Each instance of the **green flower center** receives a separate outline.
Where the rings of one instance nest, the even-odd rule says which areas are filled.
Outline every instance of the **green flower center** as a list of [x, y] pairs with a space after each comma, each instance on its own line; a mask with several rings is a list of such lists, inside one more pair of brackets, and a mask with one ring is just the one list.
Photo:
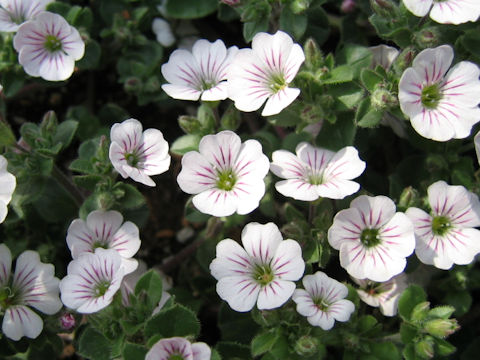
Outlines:
[[317, 174], [311, 173], [313, 174], [309, 174], [307, 180], [308, 183], [314, 185], [320, 185], [324, 183], [324, 180], [322, 174]]
[[137, 167], [137, 166], [140, 161], [140, 159], [138, 155], [134, 152], [130, 153], [125, 154], [125, 157], [127, 164], [133, 167]]
[[0, 310], [5, 310], [12, 305], [14, 305], [18, 303], [18, 293], [15, 292], [11, 287], [7, 286], [6, 286], [0, 289]]
[[421, 101], [423, 106], [429, 109], [435, 109], [437, 106], [439, 102], [443, 97], [443, 95], [439, 88], [438, 84], [431, 84], [433, 85], [428, 85], [423, 88], [422, 90], [421, 97]]
[[228, 169], [223, 171], [219, 171], [217, 175], [218, 177], [216, 184], [218, 188], [222, 190], [229, 191], [233, 189], [236, 183], [237, 179], [236, 175], [235, 174], [232, 170], [233, 169]]
[[47, 35], [45, 39], [44, 46], [49, 52], [53, 53], [58, 51], [62, 49], [62, 43], [56, 36], [52, 35]]
[[97, 284], [94, 291], [95, 291], [95, 296], [98, 297], [104, 296], [111, 284], [110, 281], [104, 280]]
[[314, 304], [316, 305], [318, 309], [324, 312], [325, 312], [329, 309], [327, 308], [331, 305], [329, 303], [324, 300], [326, 299], [320, 298], [315, 298], [317, 299], [313, 299]]
[[256, 265], [256, 266], [253, 273], [253, 277], [256, 282], [263, 286], [265, 286], [269, 284], [274, 278], [274, 274], [270, 266], [268, 265]]
[[217, 84], [217, 82], [213, 80], [207, 79], [202, 79], [201, 82], [201, 89], [199, 90], [203, 91], [208, 90], [216, 86]]
[[373, 229], [367, 228], [362, 231], [362, 232], [360, 236], [360, 240], [364, 246], [368, 247], [367, 248], [376, 246], [381, 243], [381, 239], [379, 236], [379, 230], [377, 229]]
[[108, 245], [103, 242], [102, 242], [98, 240], [94, 242], [92, 246], [93, 250], [97, 249], [98, 248], [109, 249]]
[[273, 93], [277, 93], [279, 91], [284, 89], [288, 85], [285, 80], [284, 76], [280, 74], [272, 74], [270, 78], [270, 82], [269, 86]]
[[447, 217], [443, 216], [437, 216], [433, 218], [432, 223], [432, 230], [435, 235], [444, 236], [452, 227], [450, 220]]
[[173, 354], [167, 359], [170, 360], [184, 360], [184, 357], [181, 355], [177, 353], [178, 354]]

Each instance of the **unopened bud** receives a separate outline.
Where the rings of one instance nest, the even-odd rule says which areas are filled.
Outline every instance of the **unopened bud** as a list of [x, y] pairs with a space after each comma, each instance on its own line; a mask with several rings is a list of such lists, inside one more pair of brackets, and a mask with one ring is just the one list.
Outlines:
[[302, 109], [300, 113], [300, 116], [302, 120], [310, 124], [317, 123], [323, 120], [324, 116], [325, 115], [323, 110], [320, 106], [313, 104], [306, 104]]
[[60, 316], [60, 324], [63, 330], [68, 331], [69, 331], [75, 327], [76, 323], [75, 318], [71, 313], [66, 312]]
[[291, 4], [290, 6], [291, 10], [294, 14], [298, 14], [302, 13], [308, 9], [310, 5], [311, 1], [312, 0], [294, 0]]
[[222, 130], [230, 130], [234, 131], [237, 130], [240, 125], [241, 121], [241, 116], [239, 111], [232, 104], [225, 112], [222, 117], [220, 121]]
[[423, 48], [434, 47], [438, 46], [440, 42], [440, 35], [437, 27], [430, 27], [420, 31], [415, 38], [416, 43], [421, 47]]
[[374, 12], [379, 15], [383, 17], [390, 18], [394, 16], [395, 15], [395, 11], [396, 9], [394, 3], [390, 0], [370, 0], [371, 6]]
[[416, 50], [412, 47], [406, 47], [398, 56], [395, 60], [393, 66], [396, 72], [400, 74], [406, 69], [411, 66], [412, 62], [416, 55]]
[[133, 76], [127, 78], [124, 84], [124, 90], [129, 93], [137, 93], [141, 90], [143, 85], [141, 79], [137, 77]]
[[160, 90], [160, 83], [157, 77], [155, 76], [153, 76], [149, 78], [145, 84], [144, 90], [147, 92], [152, 93], [154, 93]]
[[378, 111], [382, 111], [394, 106], [398, 103], [396, 96], [392, 95], [388, 90], [382, 87], [377, 87], [374, 91], [371, 96], [371, 103], [374, 109]]
[[304, 45], [305, 57], [305, 64], [307, 68], [314, 70], [322, 66], [324, 62], [323, 54], [315, 40], [311, 38], [308, 38]]
[[355, 10], [356, 4], [355, 0], [343, 0], [340, 9], [343, 13], [350, 13]]
[[450, 335], [456, 331], [460, 328], [456, 319], [435, 319], [429, 321], [425, 323], [424, 328], [428, 333], [432, 335], [440, 338], [444, 338]]
[[425, 338], [415, 344], [415, 352], [420, 358], [424, 359], [428, 359], [433, 357], [434, 355], [434, 342], [432, 338], [430, 337], [425, 337]]
[[315, 354], [318, 350], [318, 347], [319, 343], [317, 339], [313, 337], [309, 336], [303, 336], [299, 338], [295, 344], [294, 348], [296, 353], [301, 356], [311, 356]]
[[428, 302], [422, 302], [418, 304], [417, 304], [412, 311], [411, 316], [411, 320], [416, 321], [420, 321], [426, 318], [430, 309], [430, 303]]
[[406, 209], [416, 204], [418, 197], [418, 191], [413, 188], [414, 187], [408, 186], [410, 187], [405, 188], [402, 192], [399, 199], [398, 206], [404, 209]]
[[115, 202], [115, 194], [114, 194], [107, 192], [103, 192], [99, 194], [98, 194], [96, 198], [97, 202], [97, 208], [103, 210], [108, 210], [112, 208]]
[[46, 134], [53, 134], [56, 130], [58, 123], [58, 121], [56, 115], [54, 111], [48, 111], [43, 117], [40, 127], [43, 133]]
[[201, 130], [201, 125], [197, 118], [195, 117], [183, 115], [178, 118], [178, 122], [180, 127], [184, 132], [188, 134], [197, 133]]

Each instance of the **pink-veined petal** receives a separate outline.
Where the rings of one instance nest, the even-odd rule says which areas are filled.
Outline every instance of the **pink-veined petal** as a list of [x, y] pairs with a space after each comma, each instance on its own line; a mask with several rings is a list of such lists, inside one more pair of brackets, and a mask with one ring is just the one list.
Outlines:
[[283, 239], [279, 229], [274, 223], [268, 223], [263, 225], [258, 223], [249, 223], [244, 228], [241, 236], [243, 245], [248, 255], [257, 262], [261, 264], [267, 264], [272, 260], [275, 255], [277, 250]]
[[305, 268], [305, 264], [302, 256], [302, 252], [299, 243], [293, 240], [288, 239], [281, 242], [278, 246], [271, 263], [272, 270], [276, 278], [293, 281], [299, 280], [302, 276]]
[[233, 310], [240, 312], [246, 312], [252, 309], [257, 301], [261, 286], [254, 281], [250, 276], [236, 276], [234, 277], [226, 277], [219, 279], [216, 288], [217, 292], [221, 299], [225, 300]]
[[253, 265], [249, 256], [243, 248], [238, 243], [231, 239], [224, 239], [217, 244], [216, 249], [216, 258], [211, 262], [210, 267], [211, 274], [218, 280], [224, 277], [241, 276], [253, 275]]
[[18, 341], [24, 336], [34, 339], [39, 336], [43, 328], [43, 322], [39, 315], [38, 315], [25, 305], [16, 305], [15, 306], [11, 306], [6, 309], [2, 325], [2, 330], [3, 334], [14, 341]]
[[295, 289], [295, 283], [291, 281], [280, 280], [275, 278], [269, 284], [262, 287], [259, 292], [258, 297], [257, 306], [259, 310], [267, 310], [277, 308], [283, 305], [292, 295]]

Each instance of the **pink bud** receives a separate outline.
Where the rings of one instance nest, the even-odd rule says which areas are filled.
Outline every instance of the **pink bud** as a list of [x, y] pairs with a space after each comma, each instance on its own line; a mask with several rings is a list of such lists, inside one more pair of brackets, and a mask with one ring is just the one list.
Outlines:
[[227, 5], [232, 6], [236, 6], [240, 4], [241, 0], [221, 0], [221, 2]]
[[60, 318], [60, 322], [63, 329], [67, 331], [71, 330], [74, 326], [75, 327], [76, 322], [74, 316], [70, 313], [64, 313]]
[[340, 8], [343, 13], [349, 13], [353, 11], [355, 9], [356, 5], [355, 0], [343, 0], [343, 1]]

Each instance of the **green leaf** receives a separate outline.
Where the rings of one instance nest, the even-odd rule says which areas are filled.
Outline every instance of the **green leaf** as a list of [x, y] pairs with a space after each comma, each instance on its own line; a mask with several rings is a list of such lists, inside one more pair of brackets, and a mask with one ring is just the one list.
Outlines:
[[378, 360], [401, 360], [402, 358], [398, 348], [394, 344], [390, 342], [371, 342], [370, 347], [371, 353], [374, 358]]
[[146, 322], [145, 331], [145, 336], [150, 337], [156, 334], [160, 334], [164, 337], [185, 336], [198, 336], [200, 329], [200, 324], [193, 311], [181, 305], [177, 304], [170, 308], [162, 310]]
[[201, 136], [197, 134], [188, 134], [180, 137], [176, 139], [170, 148], [171, 152], [178, 155], [183, 155], [190, 151], [198, 151], [198, 146], [201, 139]]
[[405, 360], [421, 360], [421, 358], [416, 355], [415, 348], [413, 343], [409, 343], [404, 349], [402, 353]]
[[418, 329], [412, 325], [406, 323], [402, 323], [400, 327], [400, 333], [402, 341], [404, 344], [408, 344], [414, 340], [417, 335], [418, 331]]
[[367, 90], [371, 93], [375, 90], [376, 86], [383, 81], [383, 77], [378, 74], [374, 71], [367, 68], [363, 68], [360, 74], [360, 78], [363, 85]]
[[251, 358], [251, 354], [249, 346], [241, 344], [235, 342], [221, 341], [217, 343], [216, 347], [221, 356], [223, 360], [232, 360], [247, 359]]
[[110, 344], [107, 338], [101, 333], [95, 329], [91, 327], [87, 327], [81, 334], [79, 339], [78, 354], [89, 359], [94, 360], [109, 360], [111, 351], [110, 348]]
[[218, 4], [218, 0], [167, 0], [165, 4], [166, 16], [179, 19], [189, 19], [200, 18], [214, 12], [217, 8]]
[[140, 207], [145, 204], [145, 198], [141, 192], [134, 186], [129, 184], [124, 183], [120, 183], [115, 184], [114, 189], [121, 189], [123, 194], [124, 195], [116, 200], [121, 203], [121, 204], [124, 209], [136, 209]]
[[76, 66], [80, 69], [84, 70], [88, 69], [92, 69], [96, 68], [100, 60], [101, 54], [101, 48], [98, 42], [90, 38], [86, 43], [85, 48], [85, 54], [80, 60], [76, 62]]
[[280, 29], [288, 33], [298, 40], [303, 36], [306, 30], [307, 26], [307, 17], [306, 13], [300, 14], [295, 14], [291, 11], [290, 7], [285, 7], [281, 13], [279, 21]]
[[[81, 187], [90, 191], [94, 191], [97, 184], [97, 183], [103, 179], [103, 177], [99, 175], [79, 175], [73, 177], [73, 181], [77, 186]], [[76, 160], [79, 161], [81, 160]]]
[[478, 36], [478, 31], [477, 29], [473, 29], [466, 32], [465, 32], [464, 36], [461, 37], [461, 44], [472, 54], [478, 57], [480, 57], [480, 39]]
[[366, 47], [354, 44], [345, 44], [343, 48], [338, 52], [337, 57], [337, 62], [349, 65], [353, 73], [353, 78], [358, 78], [363, 68], [368, 68], [371, 62], [372, 54], [370, 50]]
[[75, 134], [78, 127], [79, 122], [72, 120], [66, 120], [58, 125], [54, 136], [53, 137], [53, 144], [61, 144], [64, 149], [70, 144]]
[[301, 123], [302, 121], [300, 114], [303, 105], [297, 102], [284, 109], [279, 113], [275, 115], [267, 117], [267, 119], [272, 125], [284, 127], [292, 127], [297, 125]]
[[148, 350], [146, 347], [138, 344], [129, 343], [127, 342], [123, 348], [122, 354], [124, 360], [133, 360], [144, 359], [146, 354], [147, 354]]
[[363, 116], [358, 120], [357, 124], [359, 127], [368, 128], [372, 128], [378, 126], [383, 116], [383, 112], [370, 108], [370, 110]]
[[16, 142], [16, 138], [11, 129], [9, 125], [5, 122], [1, 120], [0, 121], [0, 147], [3, 146], [8, 146], [13, 144]]
[[34, 202], [34, 206], [37, 210], [40, 217], [46, 221], [54, 223], [64, 221], [67, 219], [75, 218], [78, 210], [69, 193], [52, 178], [49, 178], [46, 183], [44, 190], [39, 198]]
[[398, 312], [401, 317], [406, 320], [410, 319], [412, 312], [416, 305], [422, 302], [425, 302], [427, 298], [424, 290], [420, 286], [416, 285], [410, 285], [402, 294], [399, 300], [398, 307]]
[[267, 332], [265, 332], [254, 337], [251, 344], [251, 351], [253, 356], [258, 356], [267, 352], [271, 350], [278, 338], [278, 332], [274, 329]]
[[[250, 343], [253, 335], [257, 331], [259, 327], [252, 319], [251, 315], [248, 313], [241, 313], [231, 310], [229, 306], [224, 302], [222, 302], [220, 308], [218, 319], [218, 326], [222, 335], [222, 340], [227, 341], [232, 341], [244, 343]], [[225, 355], [221, 352], [222, 356]], [[249, 358], [250, 356], [245, 357]]]
[[145, 273], [137, 282], [134, 293], [137, 297], [144, 291], [146, 296], [148, 306], [152, 311], [158, 304], [162, 296], [163, 284], [162, 278], [160, 276], [156, 271], [152, 269]]
[[326, 77], [325, 78], [321, 78], [321, 82], [324, 84], [336, 84], [348, 82], [353, 80], [354, 74], [352, 67], [349, 65], [341, 65], [337, 67], [336, 67], [329, 72], [328, 72]]
[[55, 1], [53, 2], [48, 4], [46, 8], [48, 11], [61, 15], [62, 17], [66, 18], [72, 6], [63, 2]]
[[360, 333], [364, 333], [369, 331], [373, 329], [378, 323], [378, 321], [373, 316], [369, 315], [363, 315], [358, 321], [358, 330]]
[[[435, 354], [438, 355], [442, 356], [446, 356], [450, 355], [456, 351], [456, 347], [451, 344], [445, 340], [436, 338], [434, 338], [435, 348]], [[478, 353], [476, 355], [478, 358]]]
[[[445, 306], [439, 306], [432, 309], [428, 312], [428, 313], [429, 318], [436, 318], [447, 319], [454, 313], [455, 309], [455, 307], [451, 306], [447, 306], [443, 305]], [[470, 300], [471, 302], [471, 297]]]
[[354, 123], [354, 120], [350, 114], [339, 114], [336, 123], [332, 124], [328, 122], [324, 122], [321, 130], [317, 137], [316, 144], [321, 147], [327, 148], [331, 150], [337, 151], [342, 148], [346, 146], [352, 145], [355, 137], [356, 131], [356, 127]]
[[265, 16], [260, 18], [255, 21], [245, 22], [243, 25], [243, 36], [245, 40], [247, 43], [251, 41], [255, 34], [259, 32], [267, 32], [268, 30], [269, 17]]

